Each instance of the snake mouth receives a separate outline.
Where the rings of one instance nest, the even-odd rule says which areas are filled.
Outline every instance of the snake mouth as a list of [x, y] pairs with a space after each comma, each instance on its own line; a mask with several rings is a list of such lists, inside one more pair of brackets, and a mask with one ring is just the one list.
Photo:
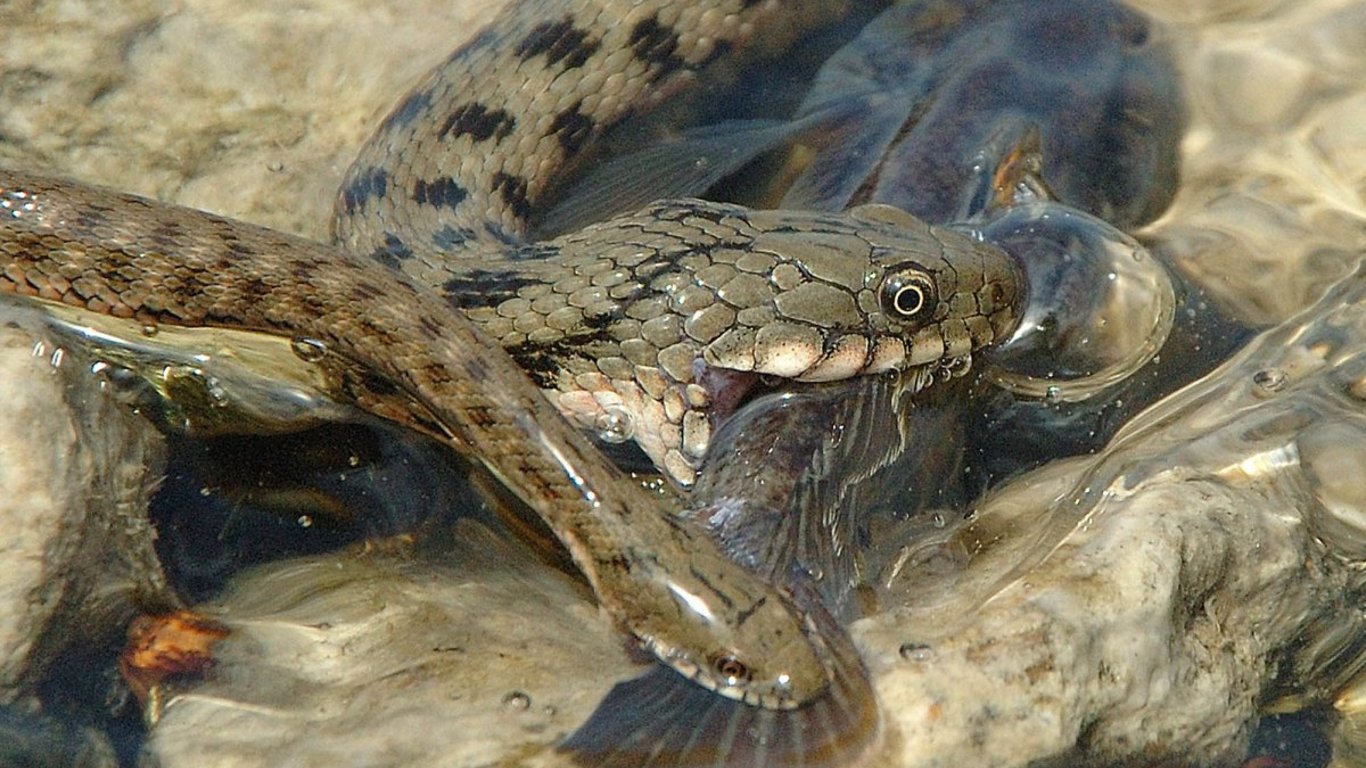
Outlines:
[[786, 675], [778, 675], [772, 683], [755, 683], [751, 669], [735, 654], [723, 653], [717, 655], [706, 664], [698, 664], [691, 659], [681, 655], [668, 658], [661, 656], [672, 669], [689, 680], [719, 695], [753, 707], [783, 711], [796, 709], [800, 703], [792, 694], [789, 680]]

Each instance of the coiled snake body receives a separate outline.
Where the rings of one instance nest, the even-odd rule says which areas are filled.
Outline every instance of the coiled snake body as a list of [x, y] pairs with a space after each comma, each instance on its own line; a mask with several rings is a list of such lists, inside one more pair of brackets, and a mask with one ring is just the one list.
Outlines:
[[[387, 120], [349, 175], [338, 206], [338, 238], [353, 254], [183, 208], [18, 173], [0, 172], [0, 289], [155, 324], [228, 327], [283, 335], [305, 342], [340, 396], [384, 417], [449, 438], [519, 495], [565, 543], [608, 614], [674, 669], [725, 695], [764, 707], [792, 708], [825, 690], [834, 669], [810, 619], [781, 592], [725, 557], [703, 533], [683, 524], [611, 465], [562, 418], [489, 334], [510, 345], [542, 344], [558, 367], [541, 382], [610, 406], [652, 402], [631, 415], [637, 434], [657, 433], [656, 458], [679, 449], [678, 478], [707, 438], [695, 416], [711, 402], [701, 379], [708, 365], [818, 379], [912, 367], [931, 372], [959, 364], [1009, 331], [1023, 297], [1014, 266], [1004, 253], [877, 206], [843, 215], [756, 212], [696, 201], [666, 202], [543, 245], [516, 245], [546, 180], [602, 128], [683, 83], [697, 66], [738, 52], [761, 21], [792, 34], [821, 16], [802, 3], [736, 2], [517, 4], [419, 86]], [[506, 294], [468, 311], [484, 333], [449, 308], [470, 302], [455, 291], [491, 270]], [[447, 258], [435, 246], [455, 246], [482, 259]], [[769, 314], [779, 322], [774, 332], [756, 320]]]

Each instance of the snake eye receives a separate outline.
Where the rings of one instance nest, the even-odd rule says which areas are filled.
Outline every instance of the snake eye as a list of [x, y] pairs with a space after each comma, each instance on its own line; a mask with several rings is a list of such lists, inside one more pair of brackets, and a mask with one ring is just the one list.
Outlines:
[[714, 659], [712, 664], [714, 672], [729, 685], [736, 685], [748, 682], [752, 679], [752, 672], [748, 666], [738, 658], [732, 655], [726, 654]]
[[882, 282], [880, 299], [884, 312], [905, 321], [924, 322], [930, 319], [937, 309], [939, 300], [937, 286], [931, 273], [923, 267], [913, 262], [907, 262], [890, 269]]

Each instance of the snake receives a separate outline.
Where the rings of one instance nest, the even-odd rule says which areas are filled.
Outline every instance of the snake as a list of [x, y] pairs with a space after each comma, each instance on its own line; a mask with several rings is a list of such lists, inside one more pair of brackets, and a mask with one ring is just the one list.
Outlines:
[[[542, 244], [521, 241], [543, 189], [602, 129], [675, 93], [704, 66], [739, 61], [760, 28], [791, 38], [827, 17], [804, 4], [759, 1], [515, 3], [402, 99], [354, 164], [338, 198], [335, 247], [145, 198], [20, 172], [0, 171], [0, 291], [160, 326], [221, 327], [291, 338], [299, 355], [323, 370], [335, 396], [366, 411], [446, 440], [514, 492], [561, 540], [592, 588], [604, 613], [674, 671], [728, 698], [766, 709], [792, 709], [821, 695], [838, 672], [815, 623], [787, 593], [726, 556], [706, 534], [611, 464], [514, 360], [504, 320], [512, 320], [512, 346], [539, 342], [516, 327], [534, 314], [548, 329], [570, 314], [611, 352], [597, 372], [611, 380], [635, 340], [652, 350], [632, 366], [633, 385], [650, 397], [650, 367], [687, 374], [664, 357], [678, 344], [695, 344], [694, 383], [709, 365], [702, 339], [717, 329], [716, 341], [738, 329], [742, 344], [724, 346], [746, 372], [763, 373], [768, 348], [779, 376], [826, 378], [912, 368], [947, 376], [962, 374], [973, 351], [1006, 336], [1025, 293], [1016, 266], [1003, 251], [881, 205], [837, 213], [764, 212], [694, 200], [665, 201]], [[710, 321], [701, 337], [688, 331], [690, 287], [721, 304], [744, 291], [709, 285], [707, 276], [735, 268], [733, 279], [764, 276], [740, 265], [746, 259], [772, 265], [758, 303], [737, 309], [734, 323]], [[664, 347], [645, 326], [662, 315], [631, 318], [632, 306], [654, 313], [668, 304], [684, 335]], [[458, 285], [507, 296], [466, 313]], [[686, 414], [707, 408], [707, 400], [686, 385], [678, 438], [687, 440]], [[818, 333], [807, 340], [784, 340], [783, 318]], [[819, 298], [829, 298], [836, 321], [812, 322]], [[780, 333], [740, 319], [772, 312]], [[556, 372], [558, 380], [594, 378], [567, 366]], [[664, 398], [666, 419], [680, 404]]]
[[[762, 376], [822, 382], [930, 364], [960, 365], [965, 354], [991, 341], [1009, 317], [992, 314], [1009, 300], [1001, 286], [1011, 278], [1003, 265], [988, 266], [971, 246], [907, 219], [900, 244], [868, 237], [836, 219], [752, 212], [700, 215], [688, 210], [650, 210], [640, 228], [617, 241], [600, 230], [547, 243], [525, 243], [528, 227], [563, 170], [593, 148], [595, 138], [706, 73], [734, 67], [760, 35], [768, 45], [834, 16], [839, 4], [731, 2], [565, 2], [553, 6], [516, 4], [405, 95], [361, 151], [343, 181], [333, 220], [334, 239], [352, 252], [371, 255], [439, 292], [508, 349], [574, 423], [610, 441], [632, 440], [665, 475], [684, 487], [691, 485], [715, 426]], [[964, 296], [978, 291], [982, 311], [948, 314], [932, 291]], [[963, 268], [941, 267], [965, 257]]]

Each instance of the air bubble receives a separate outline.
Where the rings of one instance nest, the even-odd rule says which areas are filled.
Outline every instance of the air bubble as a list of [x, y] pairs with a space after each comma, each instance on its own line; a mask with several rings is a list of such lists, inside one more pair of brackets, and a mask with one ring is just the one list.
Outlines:
[[134, 370], [106, 361], [98, 361], [91, 365], [90, 370], [97, 380], [101, 390], [132, 398], [127, 402], [136, 402], [138, 397], [147, 385], [146, 381]]
[[934, 659], [935, 653], [931, 647], [925, 644], [919, 643], [904, 643], [899, 647], [898, 652], [903, 660], [919, 663], [925, 663]]
[[321, 341], [315, 339], [299, 337], [291, 340], [291, 348], [296, 355], [305, 362], [314, 363], [321, 361], [327, 354], [326, 345]]
[[603, 413], [597, 418], [598, 438], [604, 442], [614, 444], [624, 443], [632, 438], [634, 433], [634, 421], [629, 412], [618, 406], [611, 406], [604, 409]]
[[1259, 394], [1268, 395], [1278, 392], [1284, 388], [1288, 380], [1286, 372], [1278, 368], [1268, 368], [1257, 371], [1252, 378], [1252, 382]]
[[505, 711], [514, 712], [520, 712], [528, 710], [531, 706], [531, 697], [525, 692], [515, 690], [509, 692], [502, 697], [501, 701], [501, 705]]
[[[204, 391], [210, 400], [210, 405], [215, 408], [225, 409], [231, 406], [231, 398], [228, 391], [217, 377], [207, 376], [203, 380]], [[203, 371], [195, 371], [199, 376], [204, 376]]]

